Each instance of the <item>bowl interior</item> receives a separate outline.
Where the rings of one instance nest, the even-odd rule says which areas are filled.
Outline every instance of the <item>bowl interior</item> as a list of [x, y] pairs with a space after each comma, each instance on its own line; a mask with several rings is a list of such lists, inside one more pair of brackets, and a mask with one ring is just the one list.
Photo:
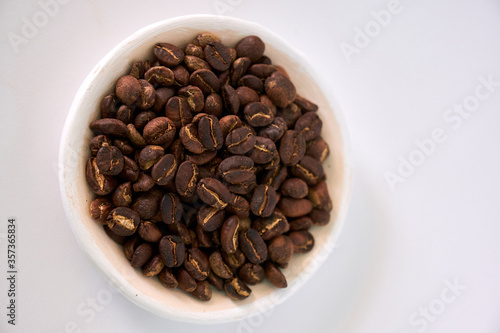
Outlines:
[[[60, 160], [61, 166], [60, 175], [62, 199], [69, 222], [79, 243], [102, 272], [125, 296], [141, 306], [159, 315], [178, 320], [204, 322], [217, 322], [234, 320], [251, 315], [282, 301], [300, 286], [317, 268], [331, 250], [341, 228], [349, 194], [350, 171], [346, 153], [343, 125], [339, 121], [339, 110], [332, 96], [325, 94], [320, 83], [313, 78], [311, 69], [301, 54], [270, 32], [255, 24], [228, 18], [213, 16], [195, 16], [164, 21], [145, 28], [131, 36], [107, 55], [88, 76], [76, 96], [66, 124], [61, 144]], [[109, 239], [100, 225], [96, 224], [89, 215], [89, 204], [94, 198], [85, 181], [85, 163], [89, 156], [88, 142], [92, 135], [88, 125], [99, 116], [99, 106], [101, 98], [112, 91], [117, 79], [128, 72], [131, 64], [137, 59], [152, 59], [152, 46], [158, 42], [167, 42], [184, 47], [198, 32], [211, 31], [219, 35], [226, 45], [234, 46], [238, 40], [247, 35], [259, 35], [266, 44], [265, 54], [287, 70], [299, 93], [319, 105], [319, 114], [324, 122], [322, 135], [329, 144], [331, 152], [324, 165], [329, 189], [334, 205], [331, 221], [327, 226], [311, 228], [316, 242], [315, 248], [308, 254], [296, 255], [288, 268], [283, 271], [290, 285], [285, 289], [276, 289], [267, 282], [252, 287], [252, 295], [244, 301], [234, 302], [222, 293], [215, 291], [211, 302], [201, 302], [181, 291], [165, 289], [156, 278], [146, 278], [137, 270], [132, 268], [123, 254], [122, 248]]]

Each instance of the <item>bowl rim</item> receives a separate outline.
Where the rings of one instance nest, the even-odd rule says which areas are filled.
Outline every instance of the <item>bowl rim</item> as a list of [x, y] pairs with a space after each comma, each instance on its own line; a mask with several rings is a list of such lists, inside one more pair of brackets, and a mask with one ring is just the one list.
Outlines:
[[[61, 138], [58, 157], [59, 163], [59, 185], [62, 203], [68, 223], [78, 243], [92, 263], [110, 283], [128, 299], [137, 305], [159, 316], [178, 321], [197, 323], [219, 323], [235, 321], [263, 312], [261, 308], [251, 307], [245, 307], [246, 311], [242, 313], [238, 308], [213, 312], [192, 313], [184, 311], [179, 311], [167, 305], [160, 308], [146, 296], [139, 298], [135, 297], [139, 291], [114, 269], [106, 269], [112, 266], [105, 255], [96, 255], [96, 251], [84, 242], [90, 237], [90, 232], [86, 229], [83, 223], [77, 223], [73, 215], [72, 203], [67, 191], [67, 186], [65, 180], [66, 158], [71, 152], [67, 142], [71, 134], [71, 128], [75, 126], [77, 111], [82, 107], [87, 90], [91, 87], [99, 72], [106, 67], [107, 63], [128, 48], [132, 48], [134, 41], [160, 28], [166, 30], [178, 24], [206, 20], [228, 23], [235, 27], [244, 27], [251, 30], [255, 35], [272, 37], [275, 42], [286, 50], [292, 51], [294, 57], [310, 75], [315, 80], [329, 105], [338, 124], [342, 140], [343, 166], [344, 175], [342, 179], [343, 192], [341, 196], [342, 200], [338, 210], [338, 214], [328, 237], [324, 245], [333, 248], [343, 228], [352, 192], [353, 167], [351, 158], [350, 141], [345, 120], [339, 103], [325, 77], [312, 66], [304, 54], [274, 32], [256, 23], [232, 17], [202, 14], [175, 17], [147, 25], [126, 38], [110, 50], [97, 64], [86, 77], [76, 93], [67, 116]], [[324, 262], [324, 259], [297, 276], [300, 280], [287, 288], [285, 293], [273, 302], [271, 307], [280, 304], [290, 297], [308, 281]]]

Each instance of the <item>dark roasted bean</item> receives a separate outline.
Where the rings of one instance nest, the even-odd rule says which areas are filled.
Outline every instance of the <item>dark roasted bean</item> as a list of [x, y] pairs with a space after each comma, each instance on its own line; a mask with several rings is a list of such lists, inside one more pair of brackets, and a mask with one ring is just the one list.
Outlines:
[[181, 268], [180, 268], [176, 270], [176, 278], [178, 283], [178, 287], [182, 290], [190, 293], [194, 291], [195, 290], [197, 285], [196, 281], [185, 269]]
[[237, 278], [232, 278], [234, 279], [226, 280], [224, 284], [224, 289], [227, 295], [231, 298], [235, 300], [241, 300], [246, 298], [251, 295], [251, 290], [244, 282]]
[[235, 253], [238, 248], [239, 243], [238, 239], [239, 231], [239, 219], [235, 214], [226, 220], [223, 224], [221, 228], [221, 241], [222, 249], [227, 253]]
[[107, 219], [107, 225], [110, 229], [112, 231], [118, 235], [123, 236], [129, 236], [135, 233], [140, 222], [140, 218], [138, 214], [130, 208], [122, 207], [117, 207], [110, 212]]
[[310, 200], [306, 199], [297, 199], [282, 197], [278, 203], [278, 207], [286, 217], [293, 217], [291, 218], [303, 216], [308, 214], [313, 210], [313, 206]]
[[246, 105], [243, 112], [246, 120], [248, 124], [254, 127], [261, 127], [266, 126], [272, 123], [274, 119], [274, 116], [269, 108], [265, 105], [259, 102], [253, 102], [255, 103], [250, 103]]
[[198, 281], [195, 290], [191, 292], [192, 295], [198, 299], [202, 301], [210, 301], [212, 297], [212, 290], [208, 281]]
[[90, 124], [90, 129], [96, 134], [102, 134], [111, 136], [115, 137], [126, 138], [127, 136], [127, 128], [125, 124], [121, 121], [116, 119], [107, 118], [103, 118], [95, 121]]
[[195, 280], [201, 281], [205, 280], [208, 276], [210, 267], [208, 258], [205, 253], [200, 250], [196, 248], [192, 248], [187, 251], [186, 258], [184, 262], [184, 267]]
[[253, 149], [250, 152], [250, 157], [255, 163], [260, 164], [265, 164], [271, 162], [274, 156], [276, 150], [276, 146], [274, 142], [269, 139], [258, 136], [256, 138], [256, 142]]
[[233, 63], [232, 67], [231, 78], [231, 82], [232, 86], [236, 86], [241, 77], [246, 73], [251, 64], [251, 62], [249, 58], [245, 57], [241, 57], [237, 59]]
[[139, 225], [137, 231], [141, 238], [145, 240], [146, 242], [150, 242], [154, 243], [159, 242], [162, 236], [162, 234], [159, 228], [153, 223], [149, 221], [142, 221]]
[[172, 193], [168, 193], [163, 196], [161, 203], [161, 209], [162, 219], [164, 223], [169, 224], [178, 223], [181, 219], [183, 212], [183, 207], [181, 202], [179, 198], [176, 194]]
[[281, 193], [285, 196], [291, 197], [293, 198], [300, 199], [306, 197], [308, 194], [308, 187], [306, 183], [302, 180], [298, 178], [289, 178], [283, 182], [280, 188]]
[[102, 225], [106, 225], [107, 221], [107, 218], [109, 214], [113, 209], [114, 208], [112, 203], [106, 198], [101, 197], [94, 199], [90, 205], [90, 209], [91, 215], [96, 221]]
[[231, 56], [229, 48], [223, 44], [219, 42], [212, 42], [214, 43], [207, 44], [204, 48], [204, 52], [205, 58], [209, 65], [216, 70], [220, 71], [224, 71], [230, 68], [231, 62]]
[[160, 208], [161, 195], [161, 191], [156, 189], [152, 189], [151, 191], [146, 192], [138, 197], [134, 202], [131, 208], [136, 212], [137, 212], [141, 219], [147, 220], [151, 218], [156, 215]]
[[198, 87], [190, 85], [185, 87], [184, 87], [179, 90], [178, 94], [186, 99], [186, 101], [187, 101], [191, 111], [197, 113], [202, 111], [204, 107], [205, 103], [203, 93]]
[[198, 195], [202, 201], [211, 206], [215, 208], [221, 209], [225, 208], [230, 201], [232, 196], [227, 187], [220, 182], [214, 178], [203, 178], [198, 182], [197, 187], [197, 191]]
[[176, 66], [183, 61], [184, 57], [184, 53], [181, 49], [174, 45], [167, 43], [159, 43], [155, 45], [153, 50], [154, 54], [163, 65], [170, 67]]
[[249, 261], [255, 264], [259, 264], [263, 262], [267, 259], [268, 254], [266, 245], [264, 241], [257, 231], [253, 229], [249, 229], [240, 233], [240, 246], [241, 250], [245, 255]]
[[201, 89], [204, 94], [208, 95], [211, 93], [218, 92], [220, 89], [220, 83], [216, 75], [211, 71], [207, 69], [200, 69], [193, 72], [190, 77], [190, 84], [196, 86]]
[[256, 141], [256, 137], [248, 127], [241, 127], [236, 129], [235, 129], [229, 133], [226, 137], [225, 142], [227, 149], [230, 153], [240, 155], [245, 154], [254, 148]]
[[166, 117], [157, 117], [148, 122], [145, 126], [143, 130], [143, 136], [147, 143], [154, 145], [159, 145], [166, 148], [172, 143], [175, 137], [176, 131], [175, 125], [173, 121]]
[[238, 184], [246, 181], [251, 178], [254, 174], [254, 163], [252, 159], [246, 156], [236, 155], [237, 156], [232, 156], [225, 159], [221, 162], [218, 168], [218, 175], [225, 181], [232, 184]]
[[188, 102], [186, 98], [177, 96], [174, 96], [168, 100], [165, 109], [165, 113], [168, 118], [173, 121], [175, 125], [178, 129], [190, 123], [193, 118], [191, 110]]
[[281, 140], [279, 151], [281, 159], [284, 165], [291, 166], [296, 164], [305, 156], [305, 140], [303, 136], [299, 133], [293, 130], [287, 130]]
[[117, 207], [127, 207], [131, 205], [132, 201], [132, 186], [130, 182], [126, 182], [119, 185], [115, 190], [112, 197], [112, 201], [114, 206]]
[[178, 282], [171, 270], [167, 267], [164, 267], [162, 271], [158, 274], [158, 277], [160, 281], [165, 287], [170, 288], [175, 288], [178, 286]]
[[263, 281], [265, 277], [265, 272], [262, 266], [257, 264], [247, 263], [246, 263], [239, 269], [238, 276], [243, 282], [244, 282], [248, 284], [253, 285], [257, 284]]
[[135, 268], [139, 268], [146, 264], [150, 259], [153, 253], [153, 249], [151, 245], [148, 243], [143, 243], [137, 247], [132, 255], [131, 262], [131, 266]]
[[175, 159], [174, 155], [170, 154], [165, 155], [159, 160], [155, 164], [151, 169], [151, 176], [154, 182], [159, 185], [166, 185], [174, 179], [177, 169], [177, 163]]
[[170, 86], [174, 84], [175, 80], [175, 76], [173, 72], [170, 68], [163, 66], [155, 66], [146, 71], [144, 77], [146, 81], [153, 84], [157, 84], [163, 86]]
[[201, 142], [207, 150], [218, 150], [222, 148], [224, 141], [221, 128], [218, 119], [213, 115], [207, 115], [200, 118], [198, 125], [198, 134]]
[[314, 246], [314, 239], [310, 232], [309, 232], [305, 230], [301, 231], [294, 231], [288, 234], [289, 238], [292, 240], [294, 247], [294, 253], [305, 253], [310, 251]]
[[267, 278], [275, 287], [280, 288], [286, 288], [287, 286], [287, 282], [286, 278], [277, 266], [271, 262], [268, 262], [265, 267], [265, 273]]
[[179, 267], [183, 263], [185, 256], [185, 246], [181, 239], [177, 236], [171, 235], [162, 237], [159, 243], [159, 252], [162, 259], [166, 267]]
[[268, 250], [269, 258], [278, 265], [282, 267], [286, 267], [291, 259], [293, 255], [294, 251], [294, 244], [289, 237], [284, 235], [280, 235], [272, 239], [268, 246]]
[[329, 148], [327, 143], [328, 142], [324, 141], [321, 137], [307, 142], [306, 155], [316, 159], [317, 160], [322, 163], [323, 163], [328, 156], [329, 154]]
[[189, 197], [195, 194], [197, 182], [198, 182], [199, 172], [198, 167], [193, 163], [188, 161], [184, 161], [179, 167], [175, 177], [175, 181], [176, 189], [179, 194], [184, 197]]
[[164, 156], [164, 148], [160, 146], [156, 145], [149, 145], [142, 149], [139, 154], [138, 159], [139, 165], [142, 170], [148, 170], [158, 161]]
[[104, 175], [100, 172], [96, 162], [96, 158], [91, 158], [87, 161], [86, 168], [86, 179], [88, 184], [94, 193], [98, 195], [106, 195], [112, 192], [118, 184], [116, 179], [111, 176]]
[[203, 206], [199, 211], [197, 217], [198, 224], [206, 231], [209, 232], [215, 231], [217, 229], [221, 226], [224, 220], [225, 215], [225, 211], [211, 206]]
[[158, 254], [154, 256], [143, 266], [142, 271], [142, 273], [147, 277], [151, 277], [157, 275], [163, 270], [164, 266], [164, 264], [160, 256]]
[[271, 216], [265, 218], [261, 218], [257, 219], [254, 223], [254, 227], [258, 232], [261, 236], [263, 240], [267, 241], [288, 231], [289, 229], [289, 224], [286, 217], [278, 210], [275, 210]]
[[218, 276], [224, 279], [228, 279], [232, 277], [234, 275], [233, 274], [231, 270], [223, 260], [220, 252], [215, 250], [215, 251], [210, 254], [209, 259], [210, 267], [213, 272]]
[[259, 185], [255, 188], [250, 205], [251, 209], [253, 213], [258, 216], [267, 217], [272, 214], [277, 203], [277, 197], [276, 192], [274, 188], [266, 185]]
[[313, 112], [307, 112], [298, 119], [295, 124], [295, 130], [301, 133], [304, 137], [306, 141], [318, 138], [321, 132], [322, 128], [322, 122], [317, 113]]
[[321, 163], [317, 160], [309, 156], [304, 156], [300, 161], [300, 162], [291, 168], [292, 174], [301, 179], [311, 186], [318, 184], [325, 176], [323, 167]]
[[133, 185], [133, 190], [136, 192], [144, 192], [148, 191], [153, 188], [155, 184], [154, 180], [152, 178], [149, 174], [144, 173], [140, 173], [140, 174], [137, 180]]
[[267, 95], [273, 102], [276, 106], [281, 107], [285, 107], [294, 101], [296, 97], [296, 89], [292, 82], [283, 74], [278, 71], [272, 74], [266, 79], [265, 84], [265, 90]]
[[257, 61], [262, 57], [265, 50], [265, 45], [263, 41], [257, 36], [247, 36], [238, 42], [235, 48], [239, 57], [247, 57], [252, 63]]

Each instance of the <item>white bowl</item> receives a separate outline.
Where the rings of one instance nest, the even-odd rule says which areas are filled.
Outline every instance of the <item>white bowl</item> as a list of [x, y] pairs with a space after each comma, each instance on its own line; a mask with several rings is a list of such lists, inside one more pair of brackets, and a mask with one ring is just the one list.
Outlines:
[[[339, 106], [328, 86], [318, 76], [302, 54], [273, 33], [254, 23], [223, 16], [197, 15], [170, 19], [147, 26], [124, 40], [103, 58], [87, 77], [76, 94], [66, 122], [61, 140], [59, 159], [60, 170], [59, 175], [61, 196], [67, 219], [79, 244], [102, 273], [123, 295], [141, 307], [166, 318], [187, 322], [206, 323], [218, 323], [236, 320], [256, 314], [284, 301], [309, 279], [332, 250], [342, 228], [350, 195], [351, 167], [348, 152], [346, 128], [342, 119]], [[311, 228], [316, 244], [310, 253], [294, 256], [288, 268], [283, 271], [288, 281], [288, 288], [276, 289], [267, 282], [252, 287], [252, 295], [243, 301], [232, 301], [223, 293], [215, 291], [211, 302], [201, 302], [181, 291], [164, 288], [157, 279], [144, 277], [140, 271], [132, 268], [123, 253], [122, 248], [109, 239], [101, 227], [89, 215], [89, 205], [93, 197], [85, 178], [85, 164], [89, 156], [88, 143], [92, 135], [88, 125], [99, 116], [100, 99], [112, 90], [117, 78], [127, 73], [134, 60], [150, 58], [152, 46], [159, 41], [185, 46], [198, 32], [210, 31], [218, 34], [226, 45], [233, 45], [245, 35], [259, 35], [266, 44], [265, 54], [287, 70], [299, 93], [319, 105], [319, 115], [324, 120], [323, 137], [329, 144], [331, 152], [324, 165], [329, 189], [334, 205], [331, 221], [327, 226]]]

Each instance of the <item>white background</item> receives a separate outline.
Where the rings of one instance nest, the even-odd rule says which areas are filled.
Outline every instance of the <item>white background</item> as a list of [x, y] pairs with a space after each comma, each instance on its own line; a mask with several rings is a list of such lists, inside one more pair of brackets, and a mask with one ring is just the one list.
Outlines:
[[[106, 1], [68, 1], [16, 50], [8, 40], [9, 32], [21, 36], [25, 20], [32, 22], [42, 9], [38, 1], [1, 1], [0, 6], [0, 181], [0, 303], [0, 332], [62, 332], [76, 324], [75, 332], [218, 332], [249, 332], [253, 324], [256, 332], [334, 332], [362, 333], [465, 332], [500, 333], [500, 209], [499, 200], [500, 86], [493, 87], [494, 91], [455, 130], [443, 117], [455, 103], [471, 102], [480, 77], [500, 83], [500, 2], [492, 0], [446, 1], [422, 0], [400, 0], [399, 13], [348, 61], [339, 47], [344, 43], [353, 44], [356, 32], [374, 20], [371, 12], [388, 8], [389, 0], [281, 1], [224, 0], [218, 1]], [[171, 17], [196, 13], [221, 14], [255, 21], [277, 33], [305, 54], [335, 91], [350, 129], [355, 175], [352, 202], [339, 245], [315, 276], [294, 296], [265, 317], [249, 321], [204, 327], [165, 320], [142, 310], [117, 293], [93, 315], [79, 316], [76, 310], [110, 289], [75, 242], [62, 210], [56, 171], [60, 135], [75, 92], [94, 65], [121, 40], [148, 24]], [[18, 316], [15, 328], [6, 324], [6, 246], [5, 235], [8, 216], [18, 220]], [[447, 135], [408, 177], [391, 189], [384, 177], [387, 172], [397, 173], [401, 158], [420, 157], [415, 140], [426, 140], [437, 127]], [[465, 287], [454, 295], [445, 281]], [[417, 312], [431, 306], [428, 320]], [[230, 3], [220, 11], [214, 5]]]

